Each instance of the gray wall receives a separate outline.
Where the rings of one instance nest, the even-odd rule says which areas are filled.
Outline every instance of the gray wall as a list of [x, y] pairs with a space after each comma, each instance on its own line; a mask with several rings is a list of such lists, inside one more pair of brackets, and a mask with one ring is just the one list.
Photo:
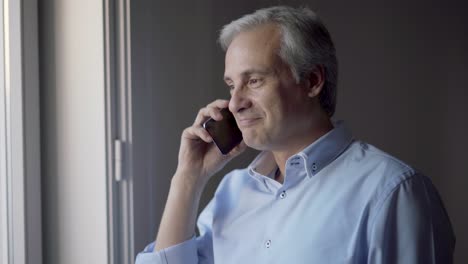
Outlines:
[[[223, 83], [224, 55], [216, 43], [217, 33], [222, 25], [257, 8], [278, 3], [286, 3], [296, 6], [305, 4], [317, 11], [328, 26], [336, 44], [340, 66], [340, 79], [338, 105], [336, 118], [346, 120], [357, 138], [363, 139], [404, 160], [418, 168], [433, 179], [446, 205], [457, 235], [456, 264], [468, 259], [468, 213], [466, 209], [468, 178], [466, 151], [468, 147], [468, 106], [465, 102], [468, 98], [468, 48], [467, 19], [464, 13], [468, 5], [454, 0], [441, 3], [426, 1], [388, 1], [384, 4], [373, 1], [232, 1], [166, 1], [132, 1], [132, 69], [135, 147], [137, 151], [134, 180], [136, 209], [134, 217], [136, 229], [136, 253], [155, 236], [169, 187], [169, 182], [175, 170], [181, 131], [192, 123], [198, 109], [217, 98], [228, 98], [228, 92]], [[203, 196], [202, 207], [207, 203], [223, 174], [233, 168], [247, 165], [256, 152], [251, 151], [232, 163], [213, 180]]]
[[[146, 208], [142, 210], [136, 209], [134, 214], [136, 251], [140, 251], [147, 242], [154, 239], [168, 192], [170, 180], [176, 168], [180, 137], [182, 130], [193, 122], [199, 108], [218, 98], [228, 98], [229, 94], [222, 81], [223, 65], [223, 55], [216, 43], [216, 33], [220, 22], [216, 22], [212, 3], [208, 1], [173, 1], [163, 3], [151, 1], [132, 1], [131, 11], [132, 23], [132, 72], [134, 141], [133, 145], [135, 149], [133, 182], [136, 208]], [[221, 177], [215, 177], [203, 198], [202, 207], [209, 199]], [[237, 159], [237, 164], [244, 164], [254, 156], [247, 153], [245, 157]], [[235, 168], [235, 164], [231, 164], [229, 168]]]

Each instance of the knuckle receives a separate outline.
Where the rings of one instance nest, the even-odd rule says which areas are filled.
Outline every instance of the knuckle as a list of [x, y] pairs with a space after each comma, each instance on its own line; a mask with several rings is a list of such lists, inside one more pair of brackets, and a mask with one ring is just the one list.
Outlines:
[[207, 107], [206, 110], [205, 114], [207, 115], [205, 116], [212, 116], [216, 113], [217, 109], [214, 107]]
[[201, 134], [206, 134], [207, 133], [205, 129], [203, 127], [199, 127], [198, 130]]
[[219, 111], [217, 108], [213, 107], [212, 106], [209, 110], [210, 114], [214, 114]]
[[190, 133], [191, 127], [188, 127], [184, 129], [182, 133], [182, 134], [186, 134]]
[[197, 127], [196, 130], [197, 133], [200, 134], [204, 134], [205, 130], [203, 127]]
[[208, 106], [216, 107], [220, 105], [222, 105], [224, 100], [222, 99], [218, 99], [214, 101], [209, 104]]

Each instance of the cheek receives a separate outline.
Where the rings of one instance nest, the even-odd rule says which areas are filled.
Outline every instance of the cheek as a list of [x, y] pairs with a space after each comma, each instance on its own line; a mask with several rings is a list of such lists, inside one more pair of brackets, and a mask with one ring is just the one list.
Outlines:
[[273, 116], [276, 120], [277, 121], [285, 121], [282, 119], [284, 119], [294, 112], [294, 107], [297, 102], [291, 97], [294, 95], [289, 92], [281, 91], [280, 90], [277, 94], [273, 95], [269, 102], [268, 108]]
[[269, 125], [271, 126], [279, 123], [283, 123], [285, 119], [291, 119], [289, 116], [294, 113], [295, 108], [299, 102], [301, 96], [298, 92], [293, 90], [298, 88], [297, 87], [278, 82], [271, 83], [271, 85], [260, 91], [256, 92], [254, 98], [258, 99], [255, 103], [260, 111], [262, 111], [265, 116], [268, 123], [273, 123]]
[[264, 129], [267, 129], [266, 133], [271, 134], [276, 134], [276, 130], [283, 128], [286, 120], [287, 122], [287, 109], [285, 109], [285, 106], [282, 101], [276, 98], [272, 98], [272, 100], [270, 100], [263, 105], [263, 109], [265, 117]]

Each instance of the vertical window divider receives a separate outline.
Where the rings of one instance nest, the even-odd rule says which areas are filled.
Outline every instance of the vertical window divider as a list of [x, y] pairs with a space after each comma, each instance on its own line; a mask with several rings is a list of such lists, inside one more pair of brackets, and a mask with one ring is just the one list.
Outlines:
[[2, 0], [0, 10], [0, 62], [0, 172], [0, 262], [12, 264], [42, 263], [42, 230], [41, 207], [41, 177], [40, 154], [40, 134], [38, 48], [38, 9], [36, 0]]
[[130, 0], [104, 0], [104, 17], [105, 47], [106, 123], [107, 177], [108, 217], [109, 263], [116, 264], [134, 264], [134, 238], [133, 217], [132, 158], [132, 122], [131, 118], [132, 104], [131, 89], [130, 4]]

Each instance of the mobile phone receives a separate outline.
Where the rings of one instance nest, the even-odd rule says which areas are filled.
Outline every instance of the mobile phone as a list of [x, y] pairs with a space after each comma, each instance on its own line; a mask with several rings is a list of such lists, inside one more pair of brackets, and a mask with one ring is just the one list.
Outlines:
[[217, 121], [211, 118], [202, 124], [204, 128], [205, 128], [212, 138], [215, 144], [222, 154], [225, 155], [227, 154], [242, 141], [243, 137], [241, 132], [237, 125], [237, 124], [233, 115], [228, 109], [229, 108], [225, 108], [220, 111], [224, 119]]

